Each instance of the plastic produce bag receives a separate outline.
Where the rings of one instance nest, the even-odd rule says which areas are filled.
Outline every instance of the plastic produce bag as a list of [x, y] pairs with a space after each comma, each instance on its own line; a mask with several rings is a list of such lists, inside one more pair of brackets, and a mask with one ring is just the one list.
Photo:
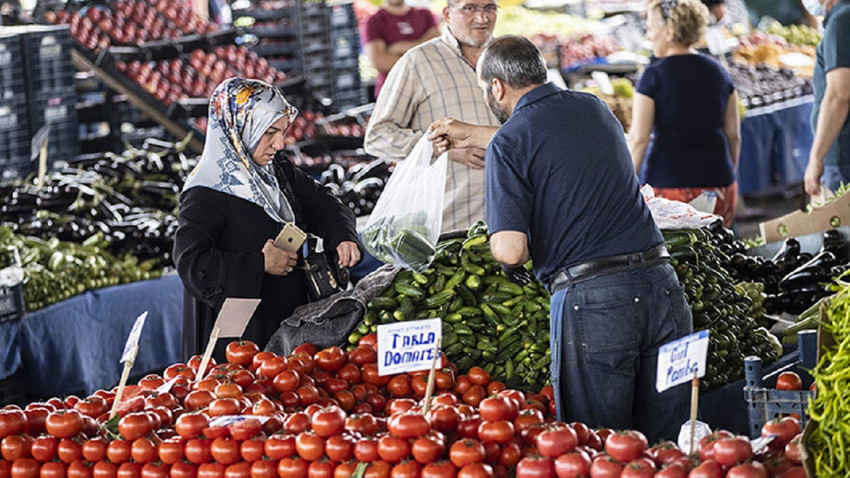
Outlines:
[[659, 229], [694, 229], [707, 226], [719, 219], [723, 219], [715, 214], [697, 211], [692, 205], [655, 196], [652, 187], [648, 185], [644, 185], [641, 189], [641, 192], [650, 209], [651, 214]]
[[443, 154], [432, 163], [432, 144], [424, 135], [405, 160], [398, 163], [375, 206], [362, 235], [365, 247], [370, 253], [381, 261], [417, 271], [425, 270], [434, 258], [436, 245], [441, 231], [447, 166], [447, 155]]

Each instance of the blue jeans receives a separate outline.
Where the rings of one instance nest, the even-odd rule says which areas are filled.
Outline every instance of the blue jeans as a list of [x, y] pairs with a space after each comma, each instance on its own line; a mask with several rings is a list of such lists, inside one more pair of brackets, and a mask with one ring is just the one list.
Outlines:
[[826, 164], [824, 167], [824, 171], [821, 182], [824, 185], [832, 192], [838, 191], [841, 183], [846, 185], [850, 185], [850, 165], [838, 165]]
[[680, 426], [688, 420], [690, 388], [681, 384], [659, 394], [655, 388], [658, 349], [661, 345], [690, 333], [692, 329], [692, 317], [683, 289], [671, 264], [664, 262], [619, 271], [584, 281], [557, 292], [551, 297], [550, 344], [552, 354], [551, 377], [560, 421], [580, 421], [592, 427], [609, 427], [615, 429], [639, 429], [653, 443], [661, 439], [676, 439]]

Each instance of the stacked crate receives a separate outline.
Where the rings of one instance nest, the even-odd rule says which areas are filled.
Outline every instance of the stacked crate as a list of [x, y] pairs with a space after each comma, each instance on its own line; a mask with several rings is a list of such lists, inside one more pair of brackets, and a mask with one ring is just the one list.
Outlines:
[[4, 32], [0, 37], [0, 182], [6, 182], [26, 174], [30, 170], [31, 166], [29, 155], [30, 151], [30, 140], [26, 84], [20, 39], [18, 34]]
[[357, 21], [352, 2], [346, 1], [328, 4], [328, 10], [333, 83], [332, 88], [333, 103], [336, 109], [342, 110], [363, 105], [366, 101], [365, 89], [361, 83], [359, 68], [360, 38]]
[[328, 20], [328, 9], [323, 0], [301, 0], [301, 26], [300, 39], [304, 77], [316, 97], [328, 99], [330, 101], [333, 95], [333, 73]]
[[74, 79], [75, 71], [71, 59], [72, 40], [67, 26], [30, 26], [21, 37], [28, 89], [30, 135], [35, 135], [44, 125], [49, 124], [48, 148], [49, 167], [57, 167], [79, 153], [79, 133], [76, 107], [76, 93]]

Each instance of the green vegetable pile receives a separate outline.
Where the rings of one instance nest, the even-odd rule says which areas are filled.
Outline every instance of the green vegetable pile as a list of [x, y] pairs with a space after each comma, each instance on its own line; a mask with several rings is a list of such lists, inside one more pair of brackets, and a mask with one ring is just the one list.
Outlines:
[[373, 255], [381, 261], [394, 264], [413, 270], [421, 272], [426, 269], [434, 258], [436, 251], [429, 237], [428, 216], [424, 210], [397, 218], [391, 217], [381, 218], [367, 228], [362, 235], [366, 249]]
[[500, 380], [510, 387], [538, 390], [549, 381], [549, 295], [540, 283], [534, 281], [524, 286], [509, 282], [490, 253], [486, 226], [480, 222], [471, 228], [465, 236], [439, 242], [432, 265], [420, 272], [402, 270], [382, 295], [370, 301], [363, 321], [348, 340], [355, 345], [361, 336], [376, 331], [378, 324], [437, 317], [443, 319], [442, 349], [464, 374], [472, 366], [482, 366], [496, 380]]
[[744, 358], [750, 355], [760, 356], [765, 364], [775, 361], [782, 354], [782, 347], [778, 340], [756, 321], [763, 316], [763, 301], [758, 285], [743, 283], [736, 287], [734, 281], [721, 263], [727, 259], [710, 241], [711, 234], [705, 230], [677, 230], [673, 231], [662, 231], [671, 259], [680, 281], [685, 286], [687, 298], [692, 310], [694, 331], [706, 329], [710, 331], [707, 371], [699, 386], [706, 389], [725, 384], [743, 376]]
[[850, 437], [850, 428], [847, 423], [847, 417], [850, 412], [850, 388], [847, 383], [850, 379], [850, 284], [843, 284], [839, 291], [821, 306], [826, 315], [826, 320], [822, 322], [823, 329], [831, 334], [835, 344], [821, 349], [822, 356], [812, 373], [817, 389], [815, 394], [809, 405], [808, 413], [814, 426], [805, 443], [809, 454], [813, 456], [816, 476], [850, 476], [850, 452], [847, 441]]
[[128, 254], [118, 259], [104, 249], [106, 245], [101, 232], [80, 243], [61, 241], [55, 237], [48, 240], [16, 234], [9, 226], [0, 226], [0, 248], [17, 248], [24, 273], [23, 291], [27, 310], [33, 311], [89, 290], [159, 277], [163, 271], [155, 266], [159, 263], [159, 259], [150, 259], [140, 262], [137, 257]]

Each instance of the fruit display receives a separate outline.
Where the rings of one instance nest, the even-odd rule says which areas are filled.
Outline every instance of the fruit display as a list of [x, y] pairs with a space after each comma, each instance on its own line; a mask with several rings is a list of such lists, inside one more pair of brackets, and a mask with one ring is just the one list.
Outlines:
[[[812, 373], [815, 383], [816, 393], [809, 405], [808, 413], [814, 426], [805, 443], [806, 448], [814, 459], [816, 476], [847, 476], [850, 471], [846, 457], [846, 445], [844, 441], [846, 422], [848, 411], [847, 382], [850, 377], [850, 348], [848, 344], [850, 340], [850, 290], [847, 283], [840, 282], [838, 292], [824, 304], [825, 316], [821, 323], [823, 332], [819, 332], [819, 341], [823, 340], [819, 361]], [[831, 335], [831, 340], [825, 338]]]
[[527, 36], [534, 41], [534, 37], [539, 34], [545, 36], [557, 31], [557, 35], [567, 38], [591, 33], [598, 28], [598, 22], [573, 15], [549, 11], [534, 10], [515, 5], [505, 5], [500, 8], [498, 20], [494, 32], [494, 37], [510, 34], [515, 34]]
[[753, 65], [763, 65], [775, 69], [786, 68], [793, 69], [795, 74], [802, 78], [811, 78], [814, 65], [815, 51], [815, 46], [791, 45], [782, 37], [755, 30], [750, 36], [739, 38], [739, 44], [732, 54], [733, 61]]
[[705, 375], [700, 383], [701, 388], [708, 389], [736, 379], [743, 375], [745, 356], [758, 355], [766, 364], [774, 361], [783, 353], [780, 341], [756, 321], [762, 317], [759, 307], [755, 307], [745, 284], [737, 289], [734, 281], [722, 264], [726, 256], [712, 244], [710, 239], [711, 233], [703, 229], [698, 230], [662, 231], [668, 249], [671, 255], [671, 263], [685, 288], [688, 302], [692, 309], [694, 331], [709, 329], [708, 363]]
[[737, 62], [729, 63], [728, 71], [732, 79], [741, 102], [745, 108], [754, 108], [812, 94], [811, 80], [802, 78], [789, 68], [774, 68], [764, 65], [753, 65]]
[[286, 79], [285, 74], [272, 68], [265, 59], [259, 57], [244, 46], [227, 45], [217, 47], [208, 53], [199, 48], [192, 50], [187, 59], [179, 58], [149, 62], [135, 60], [128, 62], [120, 61], [116, 62], [116, 67], [158, 100], [166, 105], [181, 99], [194, 98], [209, 98], [216, 86], [225, 79], [237, 76], [260, 79], [271, 84], [278, 84]]
[[628, 78], [614, 78], [610, 80], [613, 88], [613, 94], [603, 94], [596, 85], [584, 86], [581, 90], [595, 95], [602, 99], [609, 107], [623, 127], [624, 131], [628, 132], [631, 124], [633, 98], [635, 90], [633, 83]]
[[778, 22], [771, 22], [764, 31], [772, 35], [777, 35], [785, 39], [786, 42], [792, 45], [815, 46], [819, 43], [822, 37], [822, 33], [815, 29], [806, 25], [797, 24], [785, 26]]
[[0, 409], [0, 476], [15, 478], [33, 478], [39, 476], [249, 477], [259, 478], [338, 477], [530, 477], [741, 476], [801, 476], [799, 424], [793, 417], [765, 423], [763, 435], [776, 435], [767, 449], [754, 449], [747, 438], [719, 430], [701, 439], [692, 457], [667, 440], [650, 446], [644, 434], [635, 430], [592, 429], [580, 422], [556, 422], [551, 386], [536, 392], [508, 388], [477, 366], [459, 375], [454, 364], [443, 359], [435, 375], [434, 395], [425, 403], [427, 371], [378, 376], [377, 352], [373, 336], [348, 353], [336, 347], [318, 350], [306, 343], [286, 357], [262, 351], [252, 342], [236, 341], [227, 344], [227, 363], [211, 365], [200, 375], [200, 357], [167, 367], [161, 375], [151, 374], [125, 388], [111, 418], [117, 390], [99, 390], [86, 397], [69, 396]]

